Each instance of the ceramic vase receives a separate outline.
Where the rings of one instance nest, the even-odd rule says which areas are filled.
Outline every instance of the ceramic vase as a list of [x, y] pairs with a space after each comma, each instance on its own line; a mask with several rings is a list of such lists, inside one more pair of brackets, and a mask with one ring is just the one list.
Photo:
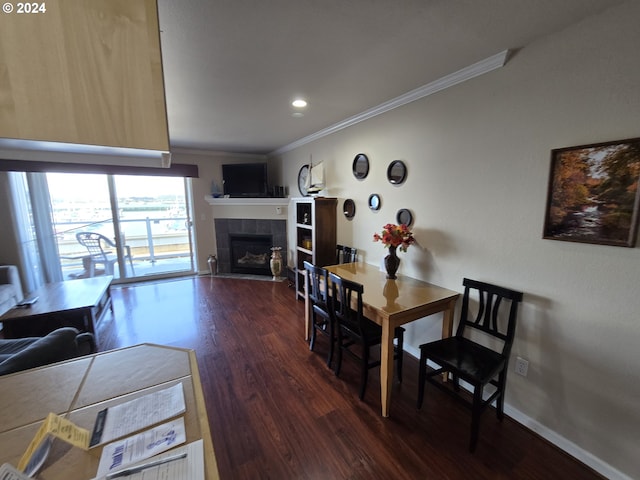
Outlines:
[[209, 267], [210, 275], [213, 276], [217, 274], [218, 272], [218, 264], [217, 257], [214, 255], [209, 255], [207, 262]]
[[397, 279], [396, 273], [398, 269], [400, 263], [400, 259], [397, 255], [397, 247], [389, 246], [389, 253], [384, 259], [385, 268], [387, 273], [386, 278], [389, 279]]
[[270, 267], [273, 277], [274, 281], [279, 279], [282, 271], [282, 258], [281, 253], [282, 247], [272, 247], [271, 249], [272, 253], [270, 261]]

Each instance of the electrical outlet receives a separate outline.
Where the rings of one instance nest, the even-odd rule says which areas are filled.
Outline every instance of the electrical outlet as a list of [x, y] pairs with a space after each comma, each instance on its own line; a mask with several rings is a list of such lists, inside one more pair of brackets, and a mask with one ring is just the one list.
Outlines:
[[529, 362], [521, 357], [517, 357], [515, 365], [515, 371], [516, 373], [525, 377], [527, 376]]

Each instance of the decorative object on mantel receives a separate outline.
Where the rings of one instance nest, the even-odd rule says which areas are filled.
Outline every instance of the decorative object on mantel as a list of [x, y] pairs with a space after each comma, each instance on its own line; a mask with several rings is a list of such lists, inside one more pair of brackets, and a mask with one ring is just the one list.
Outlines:
[[217, 275], [218, 271], [218, 261], [216, 255], [209, 255], [207, 262], [208, 263], [209, 271], [211, 276]]
[[361, 180], [366, 178], [369, 172], [369, 161], [367, 156], [362, 153], [358, 153], [354, 159], [352, 166], [352, 171], [355, 178]]
[[356, 209], [355, 202], [351, 199], [346, 199], [343, 204], [343, 211], [344, 215], [347, 219], [351, 219], [354, 217]]
[[273, 276], [273, 280], [275, 281], [279, 280], [282, 272], [282, 258], [281, 253], [282, 247], [276, 246], [271, 248], [272, 253], [270, 261], [270, 268]]
[[323, 162], [319, 162], [318, 164], [314, 165], [311, 156], [310, 158], [309, 170], [309, 174], [307, 177], [305, 186], [307, 194], [313, 196], [318, 195], [320, 191], [325, 188], [324, 169]]
[[389, 165], [387, 171], [387, 175], [388, 181], [392, 184], [398, 185], [403, 183], [405, 181], [407, 173], [406, 167], [403, 161], [399, 160], [393, 160]]
[[397, 255], [397, 247], [403, 252], [406, 252], [409, 246], [415, 242], [413, 235], [406, 224], [394, 225], [396, 224], [386, 224], [381, 233], [375, 233], [372, 240], [382, 242], [384, 246], [389, 249], [389, 254], [384, 258], [385, 267], [387, 274], [386, 278], [391, 279], [397, 279], [396, 273], [400, 263], [400, 259]]
[[547, 202], [543, 238], [548, 239], [616, 246], [634, 247], [637, 238], [640, 203], [640, 138], [623, 140], [556, 149], [552, 150]]

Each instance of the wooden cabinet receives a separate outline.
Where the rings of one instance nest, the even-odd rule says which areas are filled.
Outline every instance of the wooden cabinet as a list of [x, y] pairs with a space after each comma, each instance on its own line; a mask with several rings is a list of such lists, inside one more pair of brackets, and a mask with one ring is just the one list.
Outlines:
[[296, 278], [296, 296], [304, 298], [304, 268], [303, 264], [305, 260], [319, 266], [331, 265], [335, 263], [336, 249], [336, 220], [337, 198], [314, 197], [295, 199]]
[[[169, 151], [169, 143], [158, 17], [156, 0], [56, 0], [38, 3], [46, 10], [31, 14], [0, 13], [0, 138], [126, 148], [159, 151]], [[37, 5], [13, 3], [15, 7]]]

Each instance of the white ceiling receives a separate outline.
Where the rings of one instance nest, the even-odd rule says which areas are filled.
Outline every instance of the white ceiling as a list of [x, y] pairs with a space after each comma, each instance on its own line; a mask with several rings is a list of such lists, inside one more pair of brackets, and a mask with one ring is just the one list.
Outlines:
[[[506, 49], [520, 49], [539, 38], [560, 30], [618, 4], [623, 0], [158, 0], [171, 148], [267, 154]], [[293, 117], [290, 103], [297, 96], [304, 96], [309, 103], [302, 117]]]

